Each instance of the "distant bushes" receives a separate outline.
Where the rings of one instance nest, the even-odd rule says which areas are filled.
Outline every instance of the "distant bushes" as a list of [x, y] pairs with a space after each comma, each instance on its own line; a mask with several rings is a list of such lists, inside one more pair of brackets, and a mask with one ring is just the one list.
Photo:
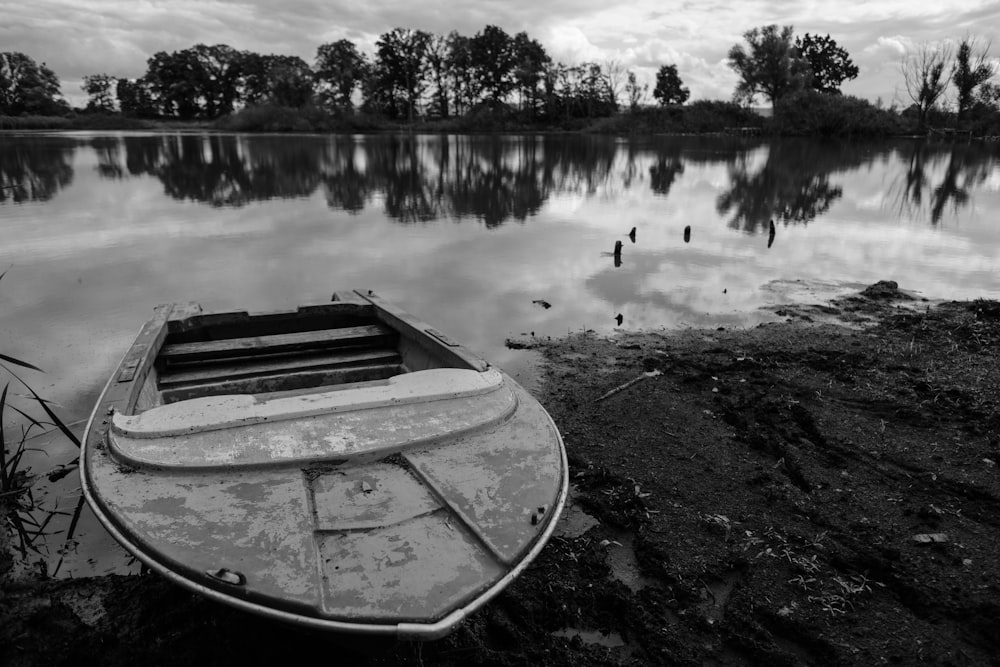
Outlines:
[[891, 111], [879, 108], [867, 101], [856, 97], [825, 93], [812, 90], [802, 90], [781, 99], [768, 126], [771, 132], [783, 135], [836, 137], [861, 136], [884, 136], [911, 133], [917, 130], [912, 122]]
[[131, 130], [154, 129], [159, 126], [154, 122], [125, 117], [117, 114], [69, 114], [65, 116], [0, 116], [0, 130], [15, 131], [42, 130]]
[[[55, 130], [89, 130], [212, 129], [231, 132], [264, 132], [367, 133], [411, 130], [432, 133], [548, 132], [585, 132], [616, 135], [689, 134], [721, 133], [733, 128], [756, 127], [765, 134], [825, 137], [865, 137], [911, 135], [920, 132], [916, 110], [912, 108], [899, 111], [882, 108], [860, 98], [805, 90], [787, 96], [780, 101], [773, 117], [767, 118], [750, 109], [731, 102], [700, 100], [690, 104], [635, 109], [598, 119], [559, 114], [543, 119], [505, 104], [478, 107], [462, 115], [448, 118], [417, 118], [412, 124], [358, 111], [332, 112], [312, 104], [297, 108], [274, 105], [251, 106], [214, 121], [143, 120], [114, 113], [70, 113], [63, 116], [0, 116], [0, 131]], [[953, 112], [936, 109], [928, 111], [926, 125], [933, 128], [960, 128], [978, 136], [1000, 136], [1000, 109], [978, 102], [957, 123]]]
[[380, 123], [365, 113], [333, 114], [313, 105], [296, 108], [268, 104], [248, 107], [219, 119], [213, 123], [212, 128], [235, 132], [338, 132], [345, 133], [364, 132], [385, 129], [385, 123]]
[[286, 107], [267, 105], [261, 106], [249, 107], [219, 119], [214, 124], [214, 128], [236, 132], [306, 132], [315, 131], [314, 126], [300, 110]]
[[976, 103], [969, 111], [966, 121], [969, 128], [974, 136], [988, 136], [993, 137], [1000, 136], [1000, 109], [980, 103]]
[[763, 119], [753, 111], [731, 102], [700, 100], [685, 106], [673, 105], [664, 107], [642, 108], [625, 112], [613, 117], [599, 120], [588, 128], [590, 132], [614, 134], [701, 133], [722, 132], [731, 127], [753, 126], [760, 127]]
[[0, 116], [0, 130], [14, 131], [27, 130], [65, 130], [72, 129], [70, 119], [60, 116]]

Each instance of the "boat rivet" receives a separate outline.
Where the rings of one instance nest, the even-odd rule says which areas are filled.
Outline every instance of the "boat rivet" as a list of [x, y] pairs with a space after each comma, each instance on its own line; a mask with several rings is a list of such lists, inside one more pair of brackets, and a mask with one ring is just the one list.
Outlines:
[[111, 415], [112, 415], [114, 411], [114, 407], [109, 407], [107, 410], [106, 414], [110, 416]]
[[533, 513], [531, 516], [531, 524], [533, 525], [537, 525], [539, 521], [539, 517], [538, 514]]
[[539, 506], [537, 510], [539, 514], [544, 514], [546, 510], [546, 506], [542, 505], [544, 506]]

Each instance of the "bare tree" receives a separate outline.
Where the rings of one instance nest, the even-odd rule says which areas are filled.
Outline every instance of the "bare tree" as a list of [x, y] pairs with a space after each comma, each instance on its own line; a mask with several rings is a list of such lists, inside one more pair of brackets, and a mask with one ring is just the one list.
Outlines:
[[960, 121], [964, 113], [972, 106], [975, 89], [990, 80], [996, 74], [996, 65], [989, 61], [988, 54], [991, 43], [987, 41], [984, 45], [980, 45], [974, 37], [966, 36], [959, 45], [955, 61], [951, 73], [951, 79], [957, 90], [957, 117], [956, 121]]
[[915, 52], [903, 56], [900, 65], [900, 69], [903, 76], [906, 93], [918, 109], [918, 125], [922, 130], [925, 126], [927, 114], [944, 92], [950, 80], [950, 74], [945, 74], [952, 56], [950, 46], [942, 43], [936, 44], [923, 43], [918, 46]]
[[621, 61], [615, 57], [606, 61], [602, 66], [603, 74], [607, 83], [608, 101], [617, 109], [619, 105], [618, 99], [627, 79], [627, 71]]

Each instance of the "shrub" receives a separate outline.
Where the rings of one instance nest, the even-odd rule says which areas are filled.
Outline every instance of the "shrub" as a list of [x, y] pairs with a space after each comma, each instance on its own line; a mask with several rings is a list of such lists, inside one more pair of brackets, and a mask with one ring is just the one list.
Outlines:
[[782, 98], [777, 106], [771, 127], [777, 133], [785, 135], [822, 136], [882, 136], [902, 133], [910, 129], [909, 125], [893, 112], [881, 109], [860, 98], [809, 90], [802, 90]]
[[237, 132], [309, 132], [315, 129], [300, 109], [271, 105], [259, 105], [245, 108], [217, 120], [214, 125], [219, 129]]
[[18, 131], [25, 130], [62, 130], [71, 129], [71, 120], [60, 116], [0, 116], [0, 130]]
[[675, 105], [660, 107], [645, 107], [619, 114], [613, 117], [599, 120], [590, 125], [589, 131], [597, 133], [619, 134], [702, 133], [722, 132], [731, 127], [753, 126], [760, 127], [763, 119], [753, 111], [731, 102], [700, 100], [685, 106]]
[[217, 129], [236, 132], [341, 132], [348, 133], [372, 131], [386, 129], [386, 123], [368, 114], [361, 112], [329, 112], [311, 103], [303, 107], [295, 108], [267, 104], [246, 108], [217, 120], [212, 125]]

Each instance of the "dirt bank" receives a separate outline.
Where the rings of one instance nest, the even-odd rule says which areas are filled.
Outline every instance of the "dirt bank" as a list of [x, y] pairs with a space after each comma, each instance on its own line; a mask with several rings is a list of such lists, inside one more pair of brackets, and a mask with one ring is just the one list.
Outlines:
[[819, 306], [780, 309], [787, 321], [741, 330], [628, 333], [609, 339], [586, 333], [555, 342], [524, 341], [542, 351], [548, 362], [541, 398], [563, 432], [570, 458], [574, 493], [560, 530], [535, 564], [503, 594], [445, 640], [423, 644], [354, 646], [269, 623], [197, 598], [153, 576], [62, 581], [8, 581], [0, 594], [0, 663], [13, 665], [266, 664], [309, 658], [319, 649], [353, 664], [494, 665], [579, 665], [618, 664], [747, 665], [1000, 664], [1000, 412], [998, 408], [1000, 303], [984, 301], [931, 304], [910, 301], [891, 284], [879, 284], [857, 296]]

